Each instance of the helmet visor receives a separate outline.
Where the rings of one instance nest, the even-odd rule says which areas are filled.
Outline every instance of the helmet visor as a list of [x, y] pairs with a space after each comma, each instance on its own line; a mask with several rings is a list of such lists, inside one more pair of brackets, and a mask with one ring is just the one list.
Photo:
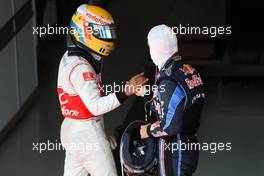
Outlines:
[[102, 25], [94, 24], [90, 23], [91, 26], [93, 30], [93, 35], [97, 38], [105, 40], [111, 40], [116, 39], [116, 27], [113, 25]]

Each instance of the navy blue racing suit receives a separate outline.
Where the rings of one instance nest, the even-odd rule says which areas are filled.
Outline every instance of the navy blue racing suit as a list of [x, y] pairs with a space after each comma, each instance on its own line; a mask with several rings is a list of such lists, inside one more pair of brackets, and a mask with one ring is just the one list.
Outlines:
[[193, 174], [197, 168], [199, 155], [199, 151], [195, 149], [187, 149], [187, 145], [193, 143], [197, 143], [197, 137], [196, 133], [199, 126], [200, 117], [202, 110], [205, 95], [203, 86], [203, 82], [198, 72], [190, 65], [186, 64], [182, 61], [180, 56], [175, 56], [167, 61], [167, 62], [163, 68], [156, 76], [156, 84], [158, 88], [154, 94], [151, 106], [151, 120], [155, 119], [154, 123], [149, 126], [147, 131], [150, 136], [158, 139], [158, 145], [157, 150], [159, 167], [158, 165], [158, 176], [189, 176]]

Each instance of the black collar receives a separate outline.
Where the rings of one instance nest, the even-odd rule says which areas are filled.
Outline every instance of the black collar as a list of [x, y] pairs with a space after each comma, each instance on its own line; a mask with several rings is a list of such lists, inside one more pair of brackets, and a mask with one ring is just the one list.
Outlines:
[[73, 37], [69, 37], [67, 47], [68, 52], [68, 56], [79, 56], [85, 59], [90, 63], [94, 70], [95, 70], [96, 74], [99, 74], [101, 71], [101, 61], [96, 60], [91, 54], [92, 51], [87, 51], [81, 47], [71, 38]]
[[167, 60], [163, 67], [163, 69], [167, 69], [166, 68], [171, 65], [172, 62], [173, 64], [173, 61], [177, 61], [176, 62], [181, 60], [182, 59], [180, 55], [177, 53], [175, 53], [172, 57]]

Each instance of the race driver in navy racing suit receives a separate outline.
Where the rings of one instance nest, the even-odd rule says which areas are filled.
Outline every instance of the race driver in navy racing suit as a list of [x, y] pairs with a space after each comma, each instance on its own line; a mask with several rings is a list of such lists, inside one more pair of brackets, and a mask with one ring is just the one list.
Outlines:
[[151, 57], [155, 65], [160, 69], [156, 76], [156, 84], [158, 88], [154, 93], [151, 103], [151, 110], [149, 115], [152, 121], [154, 122], [147, 125], [141, 126], [140, 132], [143, 139], [150, 137], [157, 139], [158, 171], [158, 176], [191, 176], [195, 171], [198, 165], [199, 151], [195, 149], [190, 149], [181, 148], [183, 144], [197, 143], [197, 129], [199, 126], [200, 117], [202, 110], [205, 95], [203, 86], [203, 82], [198, 72], [190, 65], [184, 63], [178, 53], [177, 39], [175, 34], [172, 33], [171, 28], [165, 25], [159, 25], [152, 28], [148, 35], [148, 42]]

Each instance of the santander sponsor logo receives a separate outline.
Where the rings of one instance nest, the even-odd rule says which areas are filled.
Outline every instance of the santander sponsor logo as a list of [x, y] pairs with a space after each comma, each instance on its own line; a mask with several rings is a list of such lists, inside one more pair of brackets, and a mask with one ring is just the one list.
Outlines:
[[67, 109], [64, 105], [61, 110], [63, 115], [66, 116], [71, 116], [78, 117], [79, 113], [77, 110], [71, 110]]
[[90, 13], [85, 14], [87, 15], [87, 17], [91, 19], [97, 23], [98, 23], [102, 25], [110, 25], [111, 23], [100, 18], [95, 15], [94, 15]]

